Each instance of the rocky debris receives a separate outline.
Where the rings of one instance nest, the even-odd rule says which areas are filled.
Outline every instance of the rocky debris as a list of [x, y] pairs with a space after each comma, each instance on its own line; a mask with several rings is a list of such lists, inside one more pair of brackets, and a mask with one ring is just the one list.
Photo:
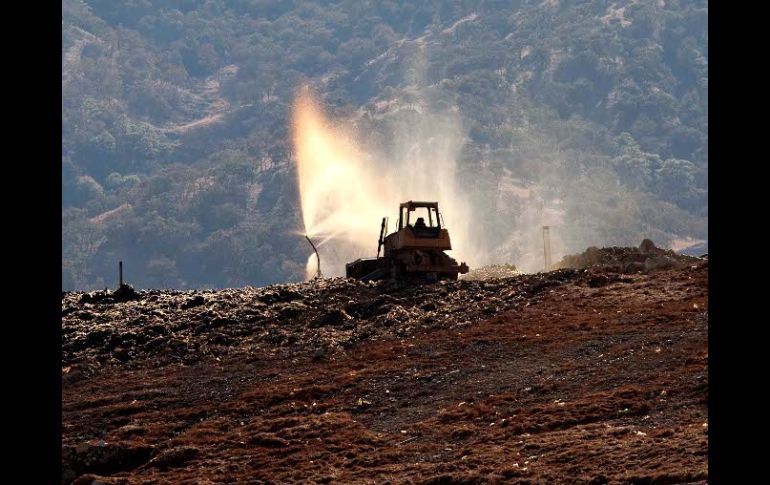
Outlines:
[[181, 308], [182, 310], [192, 308], [203, 305], [205, 303], [205, 299], [202, 295], [197, 295], [182, 303]]
[[639, 251], [643, 254], [654, 254], [658, 249], [653, 242], [649, 239], [645, 238], [641, 243], [639, 247]]
[[332, 326], [340, 326], [345, 323], [354, 319], [343, 309], [336, 308], [338, 309], [332, 309], [313, 320], [313, 325], [317, 327]]
[[627, 274], [657, 270], [678, 268], [698, 262], [700, 258], [679, 254], [673, 251], [659, 248], [649, 239], [644, 239], [639, 247], [610, 247], [604, 248], [590, 247], [581, 254], [565, 256], [555, 267], [562, 268], [582, 269], [589, 268], [605, 272], [620, 273]]
[[332, 358], [334, 354], [365, 340], [411, 337], [432, 328], [460, 328], [499, 313], [539, 303], [539, 295], [567, 282], [595, 288], [626, 281], [621, 275], [679, 267], [693, 263], [708, 264], [703, 260], [657, 248], [651, 241], [645, 239], [639, 248], [590, 248], [580, 255], [566, 256], [559, 266], [567, 267], [546, 273], [522, 274], [499, 278], [492, 275], [516, 272], [512, 266], [488, 267], [468, 279], [419, 285], [390, 281], [365, 282], [352, 279], [337, 278], [256, 288], [191, 291], [161, 290], [136, 291], [128, 287], [116, 299], [115, 292], [65, 293], [62, 298], [62, 351], [63, 383], [75, 383], [113, 365], [158, 367], [174, 362], [185, 364], [235, 354], [312, 353], [317, 360]]
[[510, 264], [505, 264], [503, 265], [490, 265], [471, 269], [466, 275], [461, 275], [461, 279], [466, 280], [484, 280], [506, 278], [514, 277], [523, 274], [518, 271], [514, 265]]
[[140, 299], [140, 295], [128, 284], [121, 284], [118, 290], [114, 291], [112, 294], [113, 299], [117, 302], [123, 302]]
[[587, 283], [589, 287], [595, 288], [605, 286], [613, 281], [617, 281], [619, 278], [616, 274], [612, 274], [612, 279], [610, 275], [601, 273], [597, 274], [592, 274], [589, 278]]
[[538, 293], [567, 281], [587, 278], [582, 272], [566, 269], [544, 274], [522, 275], [500, 279], [464, 280], [414, 286], [393, 281], [365, 282], [352, 279], [335, 278], [312, 282], [253, 288], [195, 291], [153, 290], [136, 292], [137, 297], [122, 302], [92, 293], [66, 293], [62, 299], [62, 339], [63, 367], [71, 368], [62, 382], [74, 382], [87, 377], [104, 366], [125, 365], [151, 358], [158, 366], [172, 362], [191, 363], [207, 356], [219, 356], [237, 351], [268, 352], [283, 349], [294, 352], [310, 349], [326, 348], [320, 358], [365, 339], [409, 336], [426, 329], [439, 327], [450, 328], [461, 326], [515, 308], [523, 303], [536, 304]]
[[[102, 303], [106, 304], [113, 303], [117, 303], [141, 299], [141, 295], [133, 289], [130, 285], [122, 284], [117, 290], [111, 291], [107, 289], [88, 293], [82, 293], [78, 301], [82, 304], [93, 303], [91, 304]], [[67, 309], [67, 311], [72, 311], [72, 309]], [[63, 313], [66, 311], [63, 308]]]

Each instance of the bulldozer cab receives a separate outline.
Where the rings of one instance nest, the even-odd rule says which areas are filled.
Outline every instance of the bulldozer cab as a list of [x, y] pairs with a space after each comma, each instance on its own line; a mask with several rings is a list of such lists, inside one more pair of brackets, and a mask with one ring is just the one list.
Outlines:
[[400, 204], [400, 209], [398, 227], [399, 231], [405, 228], [411, 231], [415, 237], [422, 238], [438, 238], [441, 233], [442, 221], [437, 202], [416, 202], [410, 201], [405, 203]]

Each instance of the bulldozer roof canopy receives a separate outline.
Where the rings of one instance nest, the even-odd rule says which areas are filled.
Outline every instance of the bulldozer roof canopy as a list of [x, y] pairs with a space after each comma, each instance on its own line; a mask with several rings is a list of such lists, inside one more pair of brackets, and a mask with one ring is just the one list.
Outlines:
[[413, 201], [409, 201], [400, 204], [400, 207], [409, 209], [410, 211], [419, 208], [423, 207], [430, 208], [438, 208], [438, 202]]

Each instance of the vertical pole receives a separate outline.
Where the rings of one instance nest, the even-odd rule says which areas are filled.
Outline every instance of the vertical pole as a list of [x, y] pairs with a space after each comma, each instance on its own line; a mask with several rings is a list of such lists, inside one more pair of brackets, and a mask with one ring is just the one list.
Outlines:
[[381, 229], [378, 241], [377, 256], [379, 258], [380, 251], [384, 242], [384, 237], [386, 229], [386, 222], [387, 218], [383, 216], [381, 227]]
[[119, 261], [119, 280], [120, 286], [123, 286], [123, 265], [122, 261]]
[[549, 226], [543, 226], [542, 229], [543, 233], [544, 255], [544, 261], [545, 271], [549, 271], [551, 267], [551, 254], [550, 241]]

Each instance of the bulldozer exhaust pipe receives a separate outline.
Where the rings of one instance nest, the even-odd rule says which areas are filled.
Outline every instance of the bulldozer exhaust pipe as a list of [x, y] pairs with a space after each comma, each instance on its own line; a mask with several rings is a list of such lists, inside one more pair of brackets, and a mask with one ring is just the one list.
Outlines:
[[321, 279], [322, 277], [320, 261], [320, 256], [318, 252], [316, 247], [311, 240], [308, 235], [305, 235], [305, 237], [308, 241], [313, 249], [316, 255], [317, 261], [317, 273], [315, 277], [315, 279]]
[[384, 243], [384, 238], [386, 230], [387, 218], [388, 217], [383, 217], [381, 225], [381, 229], [378, 241], [377, 257], [379, 258], [381, 249]]

